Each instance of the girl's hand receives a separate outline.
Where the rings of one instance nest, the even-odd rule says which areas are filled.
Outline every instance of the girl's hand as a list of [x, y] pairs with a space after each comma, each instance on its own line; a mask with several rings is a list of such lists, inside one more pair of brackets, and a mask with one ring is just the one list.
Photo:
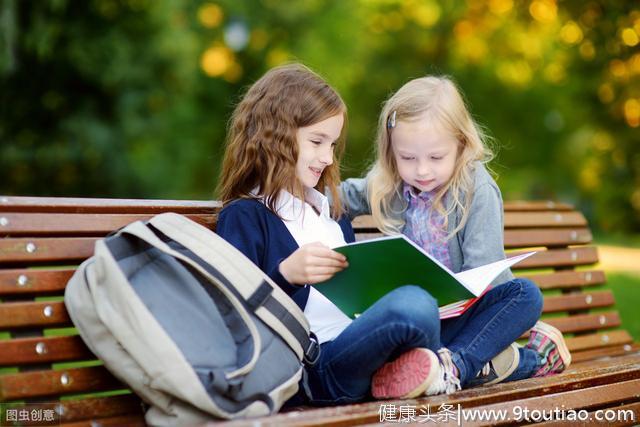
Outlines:
[[319, 242], [314, 242], [302, 246], [295, 251], [290, 256], [280, 263], [279, 270], [282, 275], [289, 283], [302, 285], [307, 283], [312, 284], [319, 283], [327, 280], [335, 274], [348, 266], [348, 263], [345, 256], [332, 250], [325, 245]]

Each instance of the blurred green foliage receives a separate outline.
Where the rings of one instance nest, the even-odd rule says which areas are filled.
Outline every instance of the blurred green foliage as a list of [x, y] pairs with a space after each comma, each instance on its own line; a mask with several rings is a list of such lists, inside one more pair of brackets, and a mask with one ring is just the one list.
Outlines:
[[372, 139], [381, 102], [408, 79], [431, 73], [451, 75], [463, 88], [473, 113], [495, 139], [498, 156], [493, 165], [506, 199], [550, 198], [576, 203], [601, 230], [640, 231], [640, 35], [640, 13], [635, 2], [529, 0], [448, 1], [422, 0], [246, 0], [190, 1], [166, 0], [3, 0], [0, 6], [0, 194], [118, 197], [210, 198], [216, 181], [227, 120], [243, 89], [272, 66], [291, 60], [303, 62], [323, 75], [342, 94], [350, 110], [349, 137], [343, 176], [361, 175], [371, 159]]

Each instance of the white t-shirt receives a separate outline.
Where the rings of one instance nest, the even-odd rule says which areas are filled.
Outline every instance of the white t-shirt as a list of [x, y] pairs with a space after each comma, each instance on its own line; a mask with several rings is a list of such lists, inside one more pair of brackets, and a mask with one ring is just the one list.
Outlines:
[[[326, 197], [315, 189], [307, 188], [305, 192], [305, 203], [288, 192], [282, 191], [279, 196], [276, 205], [277, 212], [283, 219], [285, 225], [299, 246], [315, 242], [320, 242], [331, 248], [346, 244], [341, 228], [338, 223], [330, 217], [329, 203]], [[331, 341], [336, 337], [353, 321], [318, 290], [322, 288], [322, 284], [318, 284], [318, 289], [314, 286], [310, 286], [309, 297], [304, 312], [310, 324], [310, 328], [316, 335], [320, 343]]]

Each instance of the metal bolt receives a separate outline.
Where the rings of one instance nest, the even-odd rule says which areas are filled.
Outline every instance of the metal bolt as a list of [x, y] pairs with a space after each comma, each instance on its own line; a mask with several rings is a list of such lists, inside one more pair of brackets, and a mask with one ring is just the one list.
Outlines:
[[554, 220], [557, 222], [561, 222], [563, 218], [564, 217], [560, 214], [556, 214], [554, 217]]
[[22, 287], [26, 285], [28, 282], [28, 278], [26, 275], [22, 274], [20, 274], [17, 280], [18, 286]]
[[26, 244], [26, 251], [29, 253], [34, 253], [37, 249], [36, 245], [34, 243], [30, 242]]
[[90, 424], [90, 427], [102, 427], [102, 424], [99, 422], [92, 420]]
[[9, 201], [10, 200], [6, 197], [2, 197], [1, 199], [0, 197], [0, 202], [3, 203], [8, 203]]
[[590, 295], [586, 295], [585, 300], [585, 301], [587, 304], [591, 304], [593, 300], [593, 299], [592, 295], [588, 294]]
[[59, 404], [55, 406], [55, 410], [58, 415], [61, 416], [66, 412], [65, 408], [63, 404]]
[[584, 277], [586, 282], [590, 282], [592, 279], [592, 274], [593, 273], [590, 272], [586, 273]]
[[631, 345], [627, 344], [626, 343], [623, 347], [624, 351], [628, 352], [632, 350], [632, 349]]
[[46, 347], [45, 343], [41, 342], [40, 342], [36, 344], [35, 349], [36, 353], [40, 355], [46, 354], [48, 351], [47, 347]]
[[571, 255], [571, 259], [572, 261], [576, 261], [578, 257], [578, 254], [576, 252], [572, 252]]
[[599, 317], [599, 321], [600, 325], [604, 325], [606, 322], [606, 317], [604, 315], [600, 315]]
[[53, 314], [53, 307], [49, 305], [46, 305], [43, 311], [44, 316], [47, 317], [51, 317]]
[[552, 208], [555, 206], [555, 203], [551, 201], [548, 201], [546, 205], [547, 205], [547, 207], [551, 209]]
[[9, 220], [5, 217], [0, 217], [0, 226], [7, 226], [9, 224]]
[[574, 230], [570, 232], [570, 238], [572, 241], [576, 241], [578, 237], [578, 233]]
[[604, 343], [608, 343], [610, 339], [608, 335], [607, 336], [606, 334], [602, 336], [602, 342]]
[[67, 373], [63, 373], [60, 378], [60, 381], [62, 385], [66, 386], [70, 384], [70, 378], [68, 374]]

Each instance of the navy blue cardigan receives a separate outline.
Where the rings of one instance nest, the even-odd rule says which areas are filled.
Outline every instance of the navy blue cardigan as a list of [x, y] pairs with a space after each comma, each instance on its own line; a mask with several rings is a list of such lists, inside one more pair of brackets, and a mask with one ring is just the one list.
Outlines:
[[[262, 202], [252, 199], [238, 199], [224, 207], [219, 214], [215, 232], [238, 249], [263, 271], [292, 298], [303, 311], [310, 293], [308, 285], [300, 286], [289, 283], [279, 272], [279, 264], [296, 250], [299, 246], [281, 219], [271, 211]], [[349, 243], [355, 240], [353, 229], [348, 219], [343, 216], [338, 222], [342, 230], [345, 241]]]

